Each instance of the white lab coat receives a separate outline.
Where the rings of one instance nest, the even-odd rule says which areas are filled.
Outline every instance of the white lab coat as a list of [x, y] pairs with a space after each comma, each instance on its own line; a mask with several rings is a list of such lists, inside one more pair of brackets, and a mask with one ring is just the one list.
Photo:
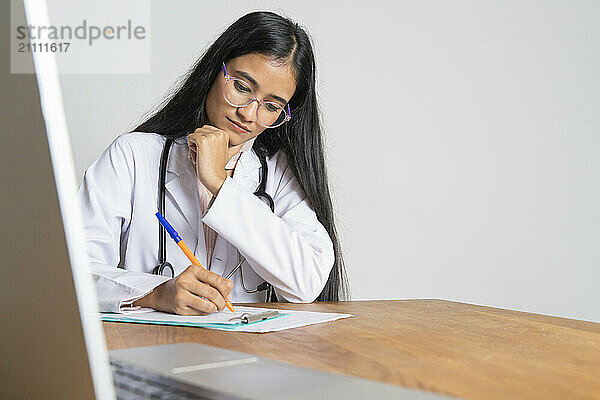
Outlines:
[[[188, 156], [186, 137], [173, 142], [167, 168], [165, 216], [202, 264], [206, 265], [206, 252], [202, 221], [217, 232], [211, 271], [224, 276], [238, 264], [238, 250], [247, 261], [242, 265], [246, 289], [253, 289], [266, 280], [272, 284], [280, 301], [313, 302], [322, 290], [334, 263], [334, 253], [331, 239], [308, 202], [282, 151], [267, 159], [268, 171], [266, 191], [274, 200], [275, 212], [263, 201], [253, 194], [258, 185], [262, 168], [256, 154], [252, 150], [241, 153], [233, 177], [227, 177], [206, 215], [202, 218], [194, 168]], [[143, 297], [169, 278], [150, 274], [157, 262], [159, 224], [155, 214], [157, 210], [159, 162], [165, 138], [159, 134], [134, 132], [120, 135], [86, 171], [77, 195], [82, 208], [87, 254], [95, 280], [101, 311], [124, 312], [136, 309], [125, 307], [130, 301]], [[174, 266], [176, 276], [192, 264], [167, 234], [167, 260]], [[232, 302], [261, 302], [265, 300], [265, 292], [249, 294], [241, 288], [239, 271], [231, 278], [234, 283]]]

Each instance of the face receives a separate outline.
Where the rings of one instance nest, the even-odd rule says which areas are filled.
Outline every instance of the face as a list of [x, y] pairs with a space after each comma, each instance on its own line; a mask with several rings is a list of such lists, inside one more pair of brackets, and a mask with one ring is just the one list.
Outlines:
[[[296, 90], [296, 84], [292, 69], [289, 64], [279, 65], [271, 61], [265, 55], [252, 53], [229, 60], [226, 64], [227, 71], [230, 76], [244, 80], [253, 90], [256, 97], [265, 101], [274, 101], [285, 107]], [[223, 87], [226, 81], [222, 70], [209, 91], [206, 102], [206, 108], [209, 124], [229, 133], [230, 146], [241, 144], [257, 136], [267, 129], [257, 122], [257, 114], [258, 102], [254, 101], [244, 107], [235, 107], [229, 104], [223, 97]], [[233, 122], [243, 125], [249, 131], [242, 133], [237, 131], [233, 126]]]

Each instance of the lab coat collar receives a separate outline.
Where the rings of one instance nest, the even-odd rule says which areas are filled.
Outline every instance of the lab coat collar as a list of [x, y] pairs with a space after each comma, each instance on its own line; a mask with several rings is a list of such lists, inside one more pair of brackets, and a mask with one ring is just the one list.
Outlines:
[[234, 172], [233, 177], [234, 180], [238, 181], [246, 187], [254, 192], [259, 182], [259, 176], [257, 171], [261, 166], [260, 160], [252, 148], [251, 149], [241, 154]]
[[[195, 179], [195, 173], [193, 165], [188, 156], [188, 150], [187, 143], [175, 141], [172, 147], [168, 162], [167, 171], [171, 172], [179, 177], [191, 173]], [[258, 176], [256, 172], [261, 166], [260, 161], [253, 149], [241, 153], [234, 174], [234, 178], [239, 177], [242, 184], [246, 180], [257, 183], [258, 185]], [[167, 184], [171, 181], [167, 175]]]

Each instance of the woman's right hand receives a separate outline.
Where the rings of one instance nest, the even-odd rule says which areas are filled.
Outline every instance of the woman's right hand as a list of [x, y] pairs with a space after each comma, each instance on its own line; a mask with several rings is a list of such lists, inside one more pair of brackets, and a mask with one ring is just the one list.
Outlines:
[[233, 282], [199, 266], [191, 265], [178, 276], [158, 286], [149, 294], [133, 303], [134, 306], [147, 307], [160, 311], [183, 315], [203, 315], [223, 310], [233, 288]]

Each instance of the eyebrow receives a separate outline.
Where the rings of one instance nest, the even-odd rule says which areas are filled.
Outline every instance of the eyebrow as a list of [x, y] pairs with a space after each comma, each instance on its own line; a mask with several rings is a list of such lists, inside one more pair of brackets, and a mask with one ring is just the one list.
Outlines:
[[[260, 86], [256, 80], [249, 74], [245, 71], [235, 70], [233, 72], [243, 76], [244, 77], [252, 84], [257, 88], [260, 88]], [[274, 94], [270, 94], [269, 96], [283, 103], [283, 104], [287, 104], [288, 102], [287, 100], [281, 97]]]

